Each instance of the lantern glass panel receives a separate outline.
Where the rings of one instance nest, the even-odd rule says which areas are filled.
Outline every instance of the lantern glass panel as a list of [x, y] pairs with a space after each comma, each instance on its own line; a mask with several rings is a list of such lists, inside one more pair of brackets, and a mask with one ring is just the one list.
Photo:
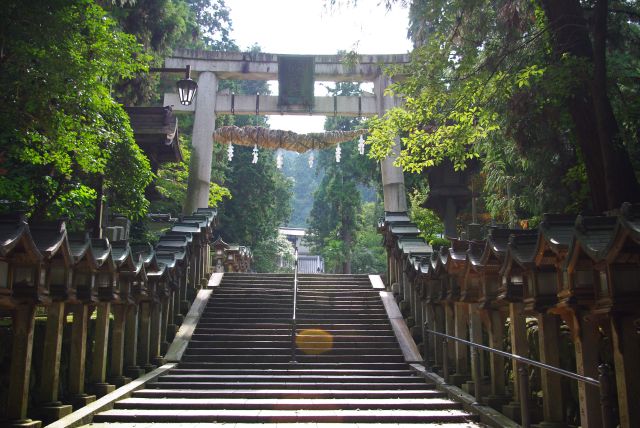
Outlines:
[[63, 266], [51, 266], [49, 273], [49, 285], [65, 285], [67, 281], [67, 269]]
[[14, 285], [19, 285], [33, 286], [34, 278], [34, 270], [32, 267], [22, 266], [17, 266], [14, 271], [14, 279], [13, 281]]
[[9, 264], [5, 261], [0, 261], [0, 288], [8, 288], [8, 284]]
[[593, 270], [576, 270], [574, 276], [574, 280], [575, 278], [574, 284], [576, 288], [589, 288], [593, 287], [594, 279]]
[[607, 276], [605, 271], [600, 271], [599, 274], [599, 291], [600, 297], [605, 297], [608, 295], [609, 291]]
[[103, 288], [110, 287], [112, 284], [112, 277], [110, 273], [106, 272], [98, 274], [98, 287]]
[[74, 285], [77, 287], [85, 287], [89, 285], [89, 281], [90, 279], [89, 275], [85, 272], [75, 272], [74, 277]]

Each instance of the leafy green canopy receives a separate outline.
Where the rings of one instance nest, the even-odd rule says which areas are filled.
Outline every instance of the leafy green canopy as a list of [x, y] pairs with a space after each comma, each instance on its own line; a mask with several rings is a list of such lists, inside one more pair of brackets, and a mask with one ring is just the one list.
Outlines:
[[110, 205], [114, 210], [134, 218], [144, 213], [148, 203], [144, 197], [144, 189], [152, 179], [149, 162], [134, 142], [128, 117], [121, 106], [111, 97], [110, 88], [113, 83], [144, 69], [147, 58], [133, 37], [118, 30], [113, 20], [106, 16], [103, 10], [88, 0], [35, 0], [26, 4], [22, 1], [10, 0], [4, 4], [0, 18], [0, 189], [3, 209], [22, 209], [40, 218], [66, 216], [73, 221], [81, 221], [91, 217], [100, 176], [104, 175]]
[[[494, 216], [505, 218], [511, 206], [521, 217], [537, 216], [546, 211], [576, 211], [590, 207], [598, 211], [619, 207], [619, 200], [635, 200], [637, 183], [628, 165], [628, 150], [637, 169], [638, 104], [634, 100], [639, 88], [637, 74], [638, 10], [636, 2], [618, 1], [567, 2], [516, 0], [412, 0], [409, 33], [416, 45], [410, 66], [390, 70], [391, 74], [402, 77], [389, 89], [406, 99], [406, 105], [370, 122], [372, 151], [377, 158], [386, 156], [396, 134], [401, 137], [402, 150], [398, 163], [407, 171], [420, 171], [448, 158], [460, 169], [471, 159], [481, 157], [483, 161], [482, 181], [485, 185], [486, 205]], [[606, 44], [606, 73], [597, 74], [599, 61], [604, 62], [603, 40]], [[597, 7], [601, 10], [604, 3], [605, 15], [586, 20]], [[608, 21], [608, 29], [598, 31], [597, 20]]]

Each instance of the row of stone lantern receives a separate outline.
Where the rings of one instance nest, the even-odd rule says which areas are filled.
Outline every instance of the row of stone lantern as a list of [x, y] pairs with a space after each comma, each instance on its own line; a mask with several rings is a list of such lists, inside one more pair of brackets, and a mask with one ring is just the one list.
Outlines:
[[[132, 248], [127, 239], [112, 241], [106, 238], [94, 239], [85, 234], [69, 233], [64, 221], [29, 224], [24, 216], [17, 214], [0, 216], [0, 314], [12, 317], [11, 367], [6, 411], [7, 425], [41, 426], [39, 419], [49, 422], [59, 418], [151, 370], [163, 362], [162, 357], [182, 320], [197, 289], [205, 285], [211, 268], [208, 255], [216, 217], [215, 209], [200, 209], [192, 216], [185, 216], [161, 237], [155, 249], [149, 245]], [[67, 386], [64, 397], [60, 397], [61, 383], [61, 356], [66, 320], [71, 313], [72, 318]], [[46, 309], [46, 322], [41, 361], [33, 361], [35, 315], [38, 308]], [[40, 376], [32, 392], [33, 400], [29, 403], [31, 364], [41, 365]], [[89, 323], [93, 313], [95, 318], [93, 344], [88, 341]]]
[[235, 244], [227, 244], [220, 236], [212, 243], [213, 251], [212, 256], [213, 260], [212, 263], [215, 272], [249, 272], [253, 258], [253, 255], [250, 248], [248, 247]]
[[[614, 366], [619, 423], [621, 427], [640, 427], [640, 408], [635, 400], [640, 396], [640, 246], [640, 205], [625, 204], [616, 216], [584, 216], [546, 215], [536, 231], [489, 228], [486, 238], [475, 240], [452, 239], [450, 247], [435, 251], [418, 237], [419, 231], [404, 213], [386, 213], [379, 226], [388, 255], [388, 284], [395, 293], [415, 339], [419, 342], [425, 341], [425, 361], [437, 371], [445, 367], [455, 368], [452, 374], [447, 373], [448, 381], [473, 392], [472, 374], [480, 372], [483, 391], [480, 401], [501, 411], [514, 420], [519, 420], [518, 377], [513, 377], [513, 390], [508, 392], [504, 359], [491, 352], [488, 363], [469, 361], [469, 351], [464, 344], [452, 341], [447, 343], [447, 353], [452, 359], [443, 364], [443, 348], [425, 334], [427, 329], [504, 350], [505, 327], [507, 319], [511, 353], [526, 357], [530, 355], [526, 319], [537, 319], [538, 353], [541, 362], [557, 367], [561, 365], [562, 329], [569, 329], [578, 374], [598, 379], [598, 365], [604, 362]], [[542, 405], [538, 418], [546, 426], [567, 426], [565, 379], [545, 370], [540, 370]], [[599, 389], [578, 381], [579, 408], [582, 427], [597, 427], [602, 423]], [[608, 361], [603, 361], [602, 355], [613, 355]], [[481, 369], [475, 372], [473, 364], [481, 364]], [[518, 373], [514, 362], [513, 373]]]

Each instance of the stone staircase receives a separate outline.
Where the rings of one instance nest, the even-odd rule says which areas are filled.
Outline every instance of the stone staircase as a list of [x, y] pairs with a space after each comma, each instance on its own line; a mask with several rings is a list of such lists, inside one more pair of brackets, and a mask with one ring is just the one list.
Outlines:
[[115, 403], [115, 408], [94, 416], [94, 423], [194, 423], [198, 422], [239, 423], [431, 423], [447, 427], [476, 427], [475, 418], [462, 410], [460, 405], [445, 398], [422, 378], [414, 375], [404, 360], [377, 290], [373, 289], [367, 275], [300, 275], [298, 295], [296, 353], [294, 362], [291, 351], [292, 275], [272, 274], [239, 274], [227, 273], [209, 301], [179, 366], [128, 398]]

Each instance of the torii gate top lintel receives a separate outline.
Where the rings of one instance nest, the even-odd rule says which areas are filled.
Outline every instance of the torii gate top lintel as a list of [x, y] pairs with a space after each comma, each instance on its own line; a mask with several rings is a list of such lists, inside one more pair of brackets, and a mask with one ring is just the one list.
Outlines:
[[[165, 59], [165, 67], [183, 68], [187, 65], [191, 66], [192, 72], [198, 73], [207, 71], [215, 73], [218, 79], [252, 80], [278, 80], [278, 57], [283, 55], [269, 53], [233, 52], [209, 51], [180, 49], [175, 51], [171, 57]], [[410, 61], [409, 54], [390, 54], [386, 55], [356, 55], [352, 65], [344, 55], [314, 55], [315, 69], [314, 77], [316, 81], [350, 81], [357, 82], [374, 81], [381, 73], [384, 66], [405, 64]]]

